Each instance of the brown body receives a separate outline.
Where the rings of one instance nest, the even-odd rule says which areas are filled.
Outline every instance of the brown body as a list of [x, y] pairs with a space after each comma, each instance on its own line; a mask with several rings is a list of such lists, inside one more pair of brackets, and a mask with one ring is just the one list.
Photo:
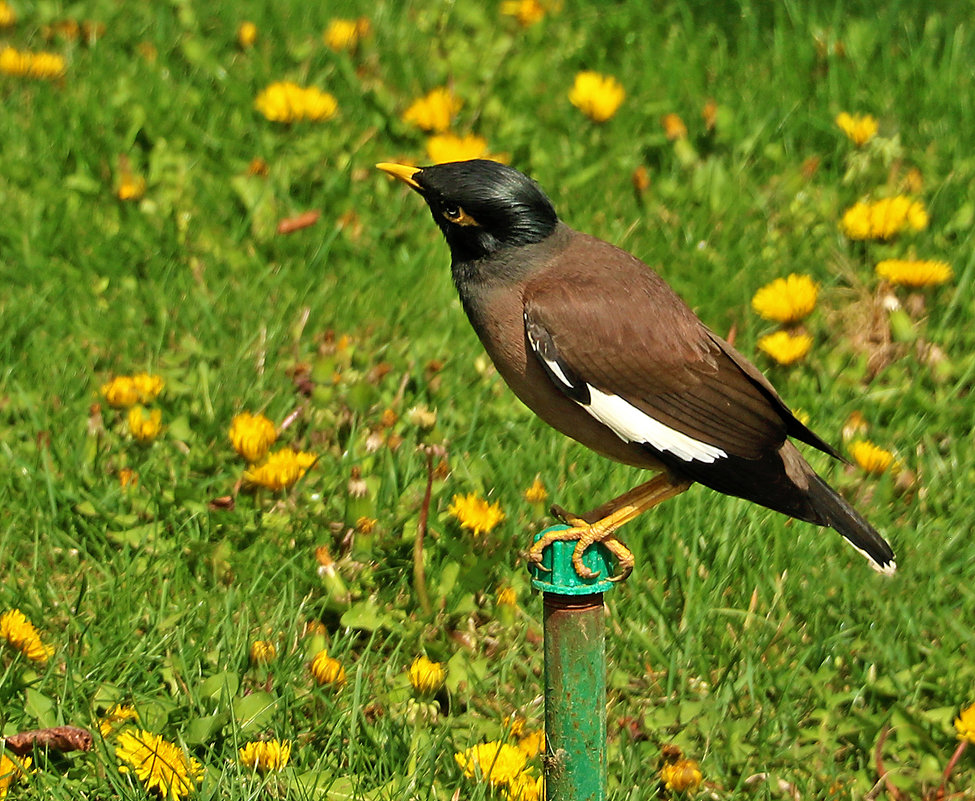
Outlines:
[[[826, 523], [799, 492], [781, 492], [784, 484], [806, 491], [813, 471], [786, 437], [794, 435], [831, 453], [832, 449], [795, 419], [765, 377], [732, 346], [711, 332], [653, 270], [625, 251], [562, 224], [543, 242], [520, 249], [517, 255], [532, 265], [531, 276], [515, 291], [492, 270], [481, 274], [476, 265], [467, 265], [461, 297], [470, 319], [492, 361], [515, 394], [546, 423], [606, 457], [635, 467], [668, 471], [676, 478], [693, 480], [811, 522]], [[625, 441], [555, 386], [527, 343], [526, 321], [549, 329], [557, 349], [588, 384], [620, 396], [661, 422], [703, 442], [724, 449], [731, 458], [726, 470], [681, 462], [639, 444]], [[749, 481], [740, 484], [741, 460], [748, 462]], [[751, 480], [754, 474], [765, 474], [762, 483]]]

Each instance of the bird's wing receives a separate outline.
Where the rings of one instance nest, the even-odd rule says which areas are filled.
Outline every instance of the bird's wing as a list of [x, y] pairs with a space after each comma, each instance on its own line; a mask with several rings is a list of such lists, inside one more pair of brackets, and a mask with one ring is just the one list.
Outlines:
[[[586, 236], [576, 260], [561, 260], [558, 274], [543, 271], [525, 285], [524, 318], [528, 345], [558, 388], [626, 441], [643, 443], [686, 462], [713, 462], [727, 456], [756, 460], [778, 449], [790, 434], [832, 453], [831, 447], [798, 422], [758, 370], [728, 344], [708, 330], [659, 276], [629, 254]], [[564, 268], [571, 263], [581, 265], [578, 269]]]

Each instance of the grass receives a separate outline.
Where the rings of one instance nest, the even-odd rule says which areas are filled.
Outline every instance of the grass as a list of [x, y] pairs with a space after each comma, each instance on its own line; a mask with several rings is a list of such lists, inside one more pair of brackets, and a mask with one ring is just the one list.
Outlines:
[[[656, 267], [710, 326], [750, 353], [825, 439], [838, 444], [850, 414], [861, 413], [873, 440], [896, 452], [910, 480], [874, 476], [809, 456], [893, 540], [901, 567], [895, 580], [881, 581], [834, 534], [696, 487], [628, 528], [639, 569], [608, 601], [610, 798], [663, 798], [655, 773], [667, 742], [700, 761], [707, 790], [722, 798], [862, 798], [878, 781], [872, 754], [886, 725], [885, 763], [908, 798], [932, 793], [956, 744], [952, 718], [973, 699], [973, 514], [963, 495], [975, 476], [972, 448], [974, 115], [970, 2], [921, 13], [911, 4], [683, 3], [562, 8], [526, 30], [485, 4], [142, 4], [17, 2], [18, 21], [0, 41], [65, 54], [68, 74], [54, 83], [2, 76], [0, 198], [0, 610], [21, 608], [56, 652], [44, 667], [0, 646], [0, 730], [4, 735], [63, 723], [91, 728], [114, 702], [134, 704], [143, 727], [181, 745], [205, 766], [200, 798], [252, 798], [261, 793], [334, 799], [492, 797], [458, 770], [452, 753], [504, 734], [503, 718], [519, 711], [540, 726], [540, 599], [531, 596], [519, 552], [545, 517], [521, 498], [537, 474], [564, 507], [589, 508], [641, 479], [549, 431], [520, 406], [486, 364], [449, 281], [446, 249], [421, 202], [371, 168], [377, 160], [424, 160], [423, 136], [399, 119], [411, 99], [448, 82], [465, 102], [454, 129], [477, 132], [543, 185], [569, 224], [621, 245]], [[299, 410], [281, 441], [320, 454], [318, 465], [289, 493], [236, 493], [243, 469], [226, 436], [238, 410], [263, 411], [277, 423]], [[816, 344], [804, 363], [780, 369], [756, 352], [757, 337], [771, 330], [749, 308], [755, 289], [795, 270], [820, 282], [820, 304], [806, 325]], [[92, 753], [34, 754], [38, 772], [10, 794], [48, 798], [144, 797], [136, 778], [119, 772], [112, 739], [96, 736]], [[861, 197], [901, 191], [916, 167], [931, 226], [888, 244], [848, 242], [836, 222]], [[910, 313], [908, 341], [892, 341], [873, 262], [910, 252], [951, 262], [955, 281], [912, 299], [896, 290]], [[147, 370], [164, 377], [163, 434], [150, 448], [136, 445], [98, 390], [111, 376]], [[317, 86], [335, 94], [340, 113], [325, 123], [271, 124], [252, 110], [257, 92], [282, 78]], [[449, 471], [435, 480], [424, 562], [435, 613], [423, 615], [413, 589], [412, 550], [427, 473], [418, 445], [446, 444]], [[574, 72], [587, 67], [617, 76], [629, 93], [615, 118], [592, 125], [565, 99]], [[472, 491], [501, 503], [504, 524], [474, 541], [446, 512], [453, 495]], [[237, 747], [262, 736], [294, 741], [290, 767], [264, 781], [236, 763]], [[412, 697], [405, 670], [419, 652], [450, 665], [436, 713]], [[320, 41], [330, 15], [371, 18], [372, 34], [352, 53], [332, 53]], [[881, 138], [858, 152], [832, 122], [841, 110], [876, 114]], [[347, 670], [343, 688], [315, 687], [307, 663], [323, 647]], [[43, 32], [65, 18], [102, 22], [104, 33], [88, 41]], [[141, 201], [116, 198], [121, 156], [148, 182]], [[398, 413], [399, 449], [366, 447], [387, 407]], [[674, 111], [688, 123], [690, 155], [665, 138], [659, 117]], [[277, 220], [320, 208], [319, 222], [288, 236], [275, 234]], [[279, 657], [267, 668], [247, 663], [255, 639], [275, 641]], [[971, 797], [975, 766], [964, 753], [949, 787]], [[243, 18], [258, 24], [257, 45], [242, 51], [235, 33]], [[329, 549], [342, 584], [319, 574], [316, 547]], [[415, 405], [437, 410], [432, 430], [409, 422]], [[519, 591], [517, 610], [499, 608], [495, 594], [504, 585]], [[706, 132], [700, 111], [710, 97], [719, 104], [715, 131]], [[358, 517], [377, 519], [373, 537], [353, 533]], [[646, 166], [651, 186], [635, 193], [630, 176]], [[348, 491], [354, 467], [367, 483], [365, 498]], [[137, 486], [120, 487], [123, 466], [138, 473]], [[267, 161], [267, 177], [247, 173], [256, 157]]]

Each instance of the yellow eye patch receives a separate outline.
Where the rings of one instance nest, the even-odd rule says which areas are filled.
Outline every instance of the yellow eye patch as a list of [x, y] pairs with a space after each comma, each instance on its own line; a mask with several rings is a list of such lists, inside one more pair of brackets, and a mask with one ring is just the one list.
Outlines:
[[448, 206], [444, 208], [442, 213], [447, 220], [454, 224], [462, 226], [479, 226], [478, 222], [459, 206]]

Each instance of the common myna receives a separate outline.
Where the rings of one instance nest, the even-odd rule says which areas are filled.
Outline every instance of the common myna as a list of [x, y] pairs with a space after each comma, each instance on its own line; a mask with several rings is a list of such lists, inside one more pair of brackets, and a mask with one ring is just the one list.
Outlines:
[[686, 490], [694, 481], [799, 519], [834, 528], [884, 574], [895, 571], [894, 553], [887, 542], [812, 469], [789, 439], [795, 438], [840, 459], [838, 452], [798, 420], [758, 369], [726, 341], [709, 330], [655, 272], [632, 255], [604, 241], [576, 231], [560, 221], [549, 199], [535, 182], [513, 168], [488, 160], [471, 160], [419, 168], [385, 163], [377, 167], [401, 180], [424, 197], [451, 250], [453, 279], [470, 321], [502, 377], [521, 400], [548, 424], [612, 460], [660, 472], [658, 476], [588, 513], [575, 515], [552, 509], [571, 528], [543, 536], [528, 553], [532, 562], [540, 562], [543, 548], [555, 540], [576, 541], [573, 562], [581, 577], [593, 577], [580, 558], [590, 544], [600, 541], [618, 558], [620, 580], [632, 571], [633, 555], [614, 535], [619, 527], [653, 506]]

